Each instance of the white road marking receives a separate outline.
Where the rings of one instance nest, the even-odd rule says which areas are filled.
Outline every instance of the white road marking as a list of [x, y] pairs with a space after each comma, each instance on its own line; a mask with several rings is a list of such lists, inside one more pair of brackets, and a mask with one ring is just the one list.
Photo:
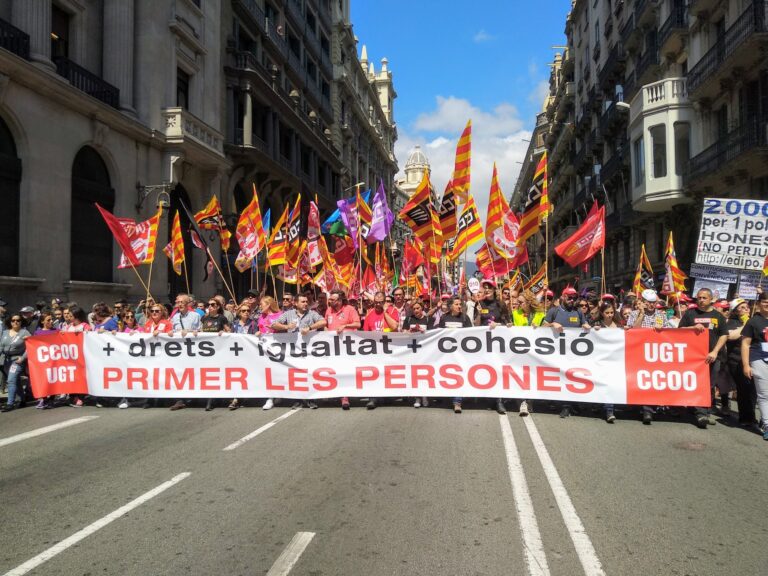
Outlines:
[[585, 574], [589, 576], [605, 576], [604, 570], [591, 541], [581, 521], [540, 435], [532, 417], [524, 418], [525, 425], [529, 434], [551, 488]]
[[291, 410], [282, 415], [240, 439], [224, 448], [223, 451], [230, 451], [235, 449], [269, 429], [280, 421], [289, 417], [294, 414], [299, 412], [301, 408]]
[[523, 540], [525, 559], [528, 571], [531, 576], [548, 576], [550, 572], [530, 494], [519, 454], [508, 417], [501, 414], [499, 418], [504, 443], [514, 500]]
[[298, 532], [272, 566], [266, 576], [286, 576], [298, 561], [301, 555], [316, 535], [312, 532]]
[[184, 472], [151, 490], [65, 539], [14, 569], [10, 570], [3, 576], [21, 576], [29, 572], [114, 521], [188, 477], [192, 473]]
[[2, 447], [18, 442], [32, 438], [65, 428], [99, 418], [99, 416], [84, 416], [41, 428], [13, 436], [6, 438], [0, 439], [0, 447]]

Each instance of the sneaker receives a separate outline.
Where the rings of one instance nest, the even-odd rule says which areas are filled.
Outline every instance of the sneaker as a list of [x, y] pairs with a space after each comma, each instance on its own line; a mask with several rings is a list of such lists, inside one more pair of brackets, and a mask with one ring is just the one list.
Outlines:
[[420, 408], [422, 404], [421, 403], [419, 399], [418, 398], [414, 401], [413, 406], [415, 408]]
[[169, 408], [172, 411], [180, 410], [186, 408], [186, 404], [183, 401], [179, 400]]
[[642, 423], [645, 425], [651, 425], [652, 421], [652, 414], [649, 412], [644, 412], [642, 415]]
[[350, 403], [348, 398], [344, 396], [341, 400], [341, 406], [343, 410], [349, 410], [350, 408]]
[[306, 400], [305, 406], [313, 410], [318, 408], [318, 404], [315, 401], [309, 400], [307, 402]]
[[129, 408], [129, 404], [127, 400], [128, 399], [122, 399], [118, 405], [118, 408], [121, 409], [125, 409]]
[[205, 411], [211, 411], [215, 408], [214, 407], [213, 399], [208, 399], [207, 403], [206, 404]]
[[295, 410], [301, 408], [302, 406], [302, 402], [300, 401], [295, 401], [297, 402], [293, 402], [291, 406], [291, 410]]
[[228, 409], [232, 411], [237, 409], [240, 407], [239, 402], [237, 399], [233, 399], [228, 406]]
[[458, 414], [462, 413], [462, 407], [461, 403], [454, 403], [453, 406], [453, 411]]
[[520, 404], [519, 410], [519, 414], [522, 418], [529, 415], [529, 411], [527, 401], [523, 400]]
[[373, 399], [369, 399], [369, 400], [366, 405], [366, 409], [369, 410], [373, 410], [377, 407], [376, 405], [376, 401]]
[[95, 405], [96, 408], [102, 408], [104, 407], [102, 403], [99, 401], [97, 401]]
[[80, 408], [84, 406], [83, 401], [81, 398], [76, 398], [70, 405], [71, 407]]
[[268, 398], [262, 407], [263, 410], [269, 410], [273, 408], [274, 406], [274, 401], [272, 398]]
[[421, 402], [422, 407], [426, 407], [425, 408], [429, 406], [429, 402], [427, 397], [422, 397]]
[[606, 412], [606, 422], [610, 424], [614, 423], [616, 419], [614, 412], [611, 410]]
[[35, 407], [37, 409], [45, 409], [46, 407], [45, 399], [39, 399]]
[[768, 440], [768, 428], [766, 428], [763, 432], [763, 438], [764, 440]]
[[696, 422], [697, 427], [701, 428], [702, 429], [706, 429], [707, 427], [708, 422], [708, 418], [706, 415], [702, 415], [697, 417]]
[[503, 415], [507, 413], [504, 403], [502, 399], [498, 399], [496, 403], [496, 409], [497, 413]]
[[563, 419], [570, 417], [571, 413], [571, 411], [570, 407], [566, 406], [567, 407], [562, 408], [561, 413], [560, 411], [559, 417]]

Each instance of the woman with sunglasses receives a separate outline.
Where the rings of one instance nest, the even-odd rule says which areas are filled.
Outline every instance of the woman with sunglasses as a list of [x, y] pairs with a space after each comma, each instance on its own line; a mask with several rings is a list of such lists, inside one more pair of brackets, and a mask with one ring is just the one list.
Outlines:
[[[237, 318], [232, 325], [232, 332], [238, 334], [243, 334], [252, 335], [256, 333], [258, 329], [257, 322], [250, 317], [250, 307], [245, 302], [236, 309]], [[228, 407], [231, 410], [235, 410], [240, 407], [239, 399], [235, 398], [230, 403]]]
[[[272, 324], [283, 314], [279, 307], [276, 300], [270, 296], [264, 296], [259, 300], [260, 312], [256, 319], [257, 325], [257, 335], [266, 334], [270, 334], [275, 332], [272, 328]], [[264, 410], [271, 410], [274, 406], [274, 398], [267, 398], [262, 408]]]
[[6, 380], [8, 393], [7, 402], [0, 412], [9, 412], [17, 407], [16, 401], [17, 391], [21, 400], [20, 405], [24, 400], [24, 390], [18, 390], [21, 375], [24, 371], [27, 357], [25, 340], [31, 336], [26, 327], [26, 323], [19, 313], [11, 315], [5, 322], [5, 329], [0, 340], [0, 356], [3, 360], [2, 367]]
[[[214, 296], [207, 301], [207, 313], [201, 320], [201, 331], [205, 333], [217, 333], [220, 335], [224, 332], [230, 332], [231, 330], [229, 322], [223, 312], [224, 305]], [[210, 412], [214, 407], [214, 399], [209, 398], [207, 402], [205, 410]]]
[[154, 304], [148, 309], [149, 317], [143, 327], [143, 332], [152, 334], [156, 336], [161, 333], [171, 333], [173, 330], [172, 322], [167, 318], [167, 310], [162, 304]]
[[[65, 310], [65, 317], [68, 323], [62, 331], [72, 333], [87, 332], [92, 330], [91, 326], [87, 321], [87, 314], [84, 309], [77, 305], [73, 305], [67, 310]], [[70, 394], [70, 406], [77, 408], [83, 407], [84, 403], [81, 395]]]
[[128, 310], [123, 315], [122, 322], [123, 326], [120, 332], [124, 333], [128, 333], [143, 332], [143, 329], [138, 322], [136, 316], [135, 312]]

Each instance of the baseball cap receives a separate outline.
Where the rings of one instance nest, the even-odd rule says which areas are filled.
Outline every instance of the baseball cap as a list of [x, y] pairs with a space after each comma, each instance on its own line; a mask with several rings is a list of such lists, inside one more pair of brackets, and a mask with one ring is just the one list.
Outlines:
[[642, 299], [648, 302], [656, 302], [658, 299], [658, 295], [654, 290], [650, 289], [644, 289], [641, 294]]
[[249, 289], [246, 294], [249, 296], [257, 297], [259, 296], [259, 292], [254, 289]]
[[563, 297], [564, 296], [574, 296], [578, 295], [578, 292], [572, 287], [566, 287], [562, 292]]
[[729, 305], [727, 300], [721, 299], [716, 302], [713, 306], [713, 307], [723, 310], [728, 309]]
[[545, 295], [545, 297], [549, 298], [553, 298], [554, 296], [554, 295], [553, 291], [549, 290], [546, 290]]
[[493, 279], [487, 278], [488, 279], [484, 279], [481, 281], [481, 285], [487, 285], [496, 288], [496, 283]]
[[441, 296], [442, 301], [443, 300], [447, 300], [451, 298], [451, 294], [445, 293], [444, 292]]
[[746, 303], [746, 302], [747, 301], [742, 298], [736, 298], [730, 302], [729, 306], [731, 310], [735, 310], [739, 305]]
[[600, 299], [603, 300], [614, 300], [615, 302], [616, 297], [609, 293], [606, 293], [602, 295]]
[[23, 314], [30, 313], [34, 313], [35, 311], [35, 309], [33, 307], [29, 306], [25, 306], [20, 309], [20, 313], [25, 313]]

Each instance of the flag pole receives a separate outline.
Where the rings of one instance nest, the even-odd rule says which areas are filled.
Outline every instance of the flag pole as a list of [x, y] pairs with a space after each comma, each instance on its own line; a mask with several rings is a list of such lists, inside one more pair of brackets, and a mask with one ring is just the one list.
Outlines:
[[183, 263], [185, 282], [186, 284], [187, 294], [191, 293], [188, 274], [187, 270], [186, 259], [186, 254], [182, 262]]
[[606, 288], [605, 267], [605, 252], [604, 248], [601, 248], [601, 294], [605, 294], [607, 292]]
[[154, 256], [152, 260], [150, 263], [147, 282], [146, 287], [145, 285], [147, 292], [147, 299], [149, 299], [150, 295], [150, 289], [152, 277], [152, 273], [154, 261]]
[[150, 295], [149, 293], [149, 289], [143, 279], [134, 265], [127, 256], [126, 259], [129, 263], [132, 270], [133, 270], [142, 286], [146, 291], [147, 289], [147, 294]]
[[210, 250], [211, 249], [206, 246], [207, 253], [211, 261], [216, 269], [220, 275], [225, 287], [229, 293], [236, 305], [238, 305], [238, 301], [229, 285], [228, 285], [221, 269], [214, 258]]

